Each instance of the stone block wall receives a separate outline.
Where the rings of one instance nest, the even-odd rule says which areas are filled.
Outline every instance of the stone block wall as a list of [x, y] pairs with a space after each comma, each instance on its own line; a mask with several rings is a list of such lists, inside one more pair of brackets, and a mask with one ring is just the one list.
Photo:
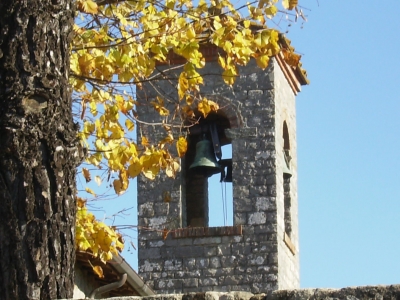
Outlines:
[[276, 289], [276, 275], [277, 271], [276, 250], [273, 241], [268, 241], [269, 237], [265, 234], [265, 241], [251, 242], [248, 237], [250, 228], [244, 227], [242, 235], [235, 235], [231, 236], [225, 235], [220, 236], [216, 235], [180, 238], [175, 238], [173, 233], [161, 244], [159, 257], [155, 258], [152, 252], [139, 258], [142, 262], [138, 268], [146, 283], [151, 285], [154, 289], [162, 293], [166, 291], [183, 291], [187, 292], [210, 291], [229, 291], [241, 289], [245, 291]]
[[[285, 164], [284, 153], [284, 122], [287, 128], [289, 147], [286, 151], [291, 158], [289, 164], [290, 169], [292, 176], [286, 180], [288, 187], [289, 199], [288, 208], [285, 208], [284, 189], [284, 181], [282, 172], [276, 172], [276, 178], [277, 182], [276, 186], [277, 202], [277, 221], [278, 261], [278, 275], [279, 289], [287, 289], [299, 287], [299, 251], [298, 218], [297, 161], [296, 112], [295, 94], [289, 87], [288, 82], [281, 69], [277, 67], [275, 74], [274, 86], [275, 96], [275, 135], [276, 157], [277, 170], [283, 170]], [[289, 233], [285, 225], [285, 221], [288, 217], [291, 229]], [[285, 213], [290, 215], [289, 217]]]
[[[218, 291], [227, 292], [237, 290], [255, 293], [285, 288], [294, 288], [299, 287], [297, 215], [297, 191], [295, 127], [295, 95], [276, 60], [271, 60], [270, 66], [265, 70], [261, 70], [252, 62], [240, 71], [240, 76], [231, 88], [223, 83], [220, 75], [221, 71], [216, 62], [208, 62], [202, 71], [205, 81], [202, 91], [207, 98], [218, 103], [222, 112], [229, 120], [231, 127], [224, 132], [232, 144], [233, 176], [233, 226], [210, 228], [205, 227], [181, 229], [187, 227], [185, 215], [186, 190], [194, 187], [186, 187], [185, 160], [182, 160], [183, 170], [174, 180], [161, 175], [154, 181], [138, 178], [139, 260], [139, 273], [147, 284], [158, 293], [172, 293]], [[287, 124], [290, 138], [291, 171], [290, 186], [290, 209], [285, 210], [283, 181], [284, 151], [283, 126], [284, 120]], [[156, 95], [155, 90], [162, 91], [167, 98], [171, 100], [170, 105], [176, 105], [177, 96], [170, 80], [159, 81], [155, 89], [153, 84], [144, 86], [142, 91], [138, 91], [138, 97], [151, 101]], [[154, 126], [141, 125], [137, 135], [144, 134], [147, 138], [163, 136], [162, 130]], [[145, 106], [138, 107], [142, 115], [146, 111], [146, 122], [159, 122], [157, 114]], [[285, 219], [289, 213], [291, 217], [291, 234], [285, 234]]]
[[298, 289], [288, 290], [270, 291], [260, 294], [254, 294], [246, 292], [235, 292], [221, 293], [215, 292], [195, 293], [163, 295], [159, 295], [148, 297], [116, 297], [111, 299], [116, 300], [374, 300], [378, 299], [385, 300], [396, 300], [400, 299], [400, 285], [390, 285], [386, 286], [371, 286], [351, 287], [339, 289]]

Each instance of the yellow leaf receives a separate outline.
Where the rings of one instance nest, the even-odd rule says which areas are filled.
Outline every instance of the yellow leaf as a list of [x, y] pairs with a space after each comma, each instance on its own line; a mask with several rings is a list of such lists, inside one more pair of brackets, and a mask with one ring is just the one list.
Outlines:
[[233, 85], [236, 79], [237, 75], [237, 73], [235, 68], [234, 66], [229, 68], [228, 68], [222, 73], [222, 77], [225, 83], [229, 85]]
[[91, 180], [91, 176], [89, 170], [86, 168], [82, 168], [82, 172], [84, 177], [86, 181], [86, 182], [90, 182]]
[[273, 5], [268, 7], [264, 10], [268, 18], [272, 18], [273, 17], [277, 14], [278, 10], [276, 6]]
[[83, 130], [83, 134], [84, 134], [87, 139], [88, 137], [88, 136], [94, 132], [95, 128], [95, 124], [91, 123], [92, 122], [85, 121], [84, 123]]
[[207, 100], [205, 99], [204, 99], [200, 101], [197, 108], [198, 108], [198, 111], [202, 113], [205, 119], [207, 116], [211, 111], [211, 109], [209, 105]]
[[162, 98], [158, 96], [156, 98], [157, 101], [154, 101], [150, 102], [158, 113], [162, 116], [167, 116], [169, 115], [169, 111], [168, 109], [164, 107], [164, 102]]
[[291, 10], [295, 8], [298, 4], [298, 0], [282, 0], [282, 4], [285, 9]]
[[223, 28], [223, 26], [220, 22], [220, 18], [219, 17], [215, 17], [217, 18], [214, 18], [213, 26], [215, 29], [216, 30]]
[[186, 106], [182, 106], [181, 112], [183, 116], [184, 119], [195, 117], [193, 116], [195, 115], [193, 110], [192, 109], [189, 105], [184, 105]]
[[98, 11], [98, 7], [96, 3], [94, 1], [90, 0], [81, 0], [79, 1], [78, 2], [78, 9], [86, 13], [92, 14], [96, 14]]
[[109, 252], [105, 252], [101, 253], [100, 258], [100, 259], [104, 262], [108, 261], [112, 259], [112, 253], [108, 251]]
[[121, 170], [119, 175], [121, 183], [122, 183], [122, 188], [124, 192], [126, 191], [129, 185], [128, 173], [126, 169], [122, 169], [124, 170]]
[[189, 87], [188, 80], [186, 77], [186, 72], [182, 72], [179, 77], [178, 86], [178, 91], [179, 99], [182, 99], [184, 96]]
[[142, 169], [143, 175], [149, 179], [154, 180], [158, 174], [160, 170], [160, 166], [155, 164], [143, 169], [143, 171]]
[[95, 196], [96, 196], [96, 193], [92, 190], [90, 188], [86, 187], [85, 190], [86, 192], [91, 194]]
[[189, 106], [193, 104], [194, 97], [193, 99], [193, 97], [189, 95], [189, 96], [186, 97], [186, 102]]
[[76, 53], [74, 53], [71, 55], [70, 68], [74, 73], [79, 75], [80, 73], [80, 71], [78, 59], [78, 54]]
[[128, 143], [130, 144], [126, 143], [128, 144], [130, 156], [133, 158], [136, 158], [138, 155], [137, 151], [136, 144], [132, 143]]
[[80, 208], [84, 207], [86, 203], [86, 202], [83, 198], [79, 197], [77, 197], [77, 207]]
[[[88, 213], [85, 202], [82, 198], [78, 198], [77, 201], [76, 230], [76, 243], [77, 249], [87, 251], [85, 250], [90, 250], [94, 257], [99, 257], [104, 263], [112, 258], [112, 253], [118, 255], [118, 251], [122, 250], [124, 246], [122, 236], [116, 232], [114, 228], [96, 220], [93, 214]], [[93, 270], [100, 276], [102, 276], [102, 270], [98, 268]], [[88, 262], [94, 268], [95, 268], [90, 261]]]
[[110, 137], [112, 139], [117, 140], [124, 137], [124, 131], [120, 124], [119, 123], [115, 123], [113, 124], [109, 124], [111, 125], [109, 129], [112, 133]]
[[168, 7], [170, 9], [174, 9], [175, 3], [175, 1], [173, 0], [166, 0], [166, 7]]
[[211, 109], [211, 111], [216, 112], [218, 111], [219, 107], [219, 106], [216, 102], [209, 100], [208, 99], [208, 103]]
[[168, 109], [164, 107], [161, 107], [159, 110], [160, 115], [163, 116], [168, 116], [170, 113]]
[[196, 36], [196, 34], [193, 27], [189, 27], [186, 32], [186, 35], [189, 40], [192, 39], [194, 39]]
[[184, 69], [186, 73], [186, 78], [188, 81], [188, 87], [190, 87], [193, 89], [197, 87], [195, 86], [203, 83], [203, 79], [201, 75], [196, 71], [196, 64], [193, 62], [189, 62], [185, 64]]
[[91, 246], [88, 240], [84, 238], [80, 238], [78, 234], [77, 235], [76, 240], [77, 238], [77, 244], [79, 248], [80, 249], [84, 251], [85, 251], [90, 248], [91, 248]]
[[121, 242], [120, 240], [116, 240], [115, 243], [115, 248], [121, 252], [124, 248], [124, 243], [123, 245], [122, 236], [121, 238]]
[[135, 158], [131, 164], [129, 165], [128, 169], [128, 173], [130, 178], [133, 178], [137, 177], [140, 173], [142, 169], [142, 167], [139, 159]]
[[124, 71], [126, 72], [123, 72], [119, 74], [118, 75], [118, 79], [122, 82], [128, 82], [133, 78], [133, 74], [130, 72], [128, 71]]
[[258, 8], [262, 8], [263, 7], [267, 4], [268, 4], [268, 0], [260, 0], [258, 4]]
[[127, 20], [121, 13], [115, 12], [117, 13], [114, 13], [117, 17], [121, 23], [122, 25], [126, 26], [127, 24]]
[[85, 54], [79, 57], [78, 59], [79, 67], [82, 73], [83, 74], [87, 74], [91, 72], [95, 67], [95, 61], [92, 55], [88, 53], [85, 53]]
[[101, 266], [93, 266], [92, 268], [95, 274], [99, 276], [99, 278], [104, 278], [103, 272], [103, 268], [102, 270]]
[[212, 101], [208, 100], [204, 98], [204, 99], [199, 102], [198, 107], [199, 113], [200, 111], [203, 115], [205, 119], [209, 113], [212, 112], [216, 112], [219, 108], [218, 104]]
[[167, 165], [165, 171], [167, 176], [173, 178], [175, 177], [177, 172], [179, 171], [180, 167], [180, 165], [176, 158], [175, 160], [170, 160]]
[[185, 154], [187, 150], [187, 141], [185, 137], [181, 136], [180, 136], [176, 144], [177, 149], [179, 158], [180, 157], [183, 157]]
[[103, 158], [102, 153], [96, 153], [92, 155], [86, 159], [86, 161], [96, 166], [98, 166], [100, 163], [102, 159]]
[[125, 124], [125, 125], [128, 130], [128, 131], [132, 131], [134, 128], [134, 124], [130, 119], [126, 119]]
[[224, 69], [226, 68], [226, 64], [225, 59], [221, 56], [219, 56], [218, 59], [218, 61], [221, 67]]
[[93, 116], [96, 116], [97, 114], [97, 105], [95, 101], [91, 101], [89, 105], [90, 106], [90, 110]]
[[129, 185], [128, 174], [128, 173], [125, 169], [121, 169], [119, 175], [119, 180], [115, 179], [113, 183], [113, 185], [115, 192], [119, 195], [123, 194], [127, 189]]
[[116, 179], [113, 181], [113, 185], [115, 193], [119, 195], [123, 193], [124, 191], [122, 189], [122, 182], [119, 180]]
[[141, 143], [144, 147], [148, 147], [150, 145], [147, 138], [144, 136], [143, 135], [141, 139]]
[[232, 44], [230, 41], [226, 41], [224, 44], [223, 49], [225, 52], [229, 53], [231, 52]]
[[95, 176], [95, 181], [98, 185], [99, 187], [101, 185], [102, 181], [100, 176]]
[[161, 149], [165, 147], [163, 146], [168, 143], [169, 144], [171, 144], [173, 141], [174, 140], [172, 134], [169, 134], [169, 135], [159, 142], [159, 146]]
[[263, 54], [256, 57], [256, 61], [257, 65], [261, 68], [264, 69], [268, 66], [269, 60], [270, 59], [268, 55], [267, 54]]
[[140, 162], [143, 168], [142, 167], [142, 172], [144, 176], [152, 180], [154, 180], [158, 173], [159, 173], [161, 165], [160, 166], [160, 161], [161, 157], [160, 153], [156, 151], [152, 151], [148, 150], [150, 151], [144, 155], [140, 157]]

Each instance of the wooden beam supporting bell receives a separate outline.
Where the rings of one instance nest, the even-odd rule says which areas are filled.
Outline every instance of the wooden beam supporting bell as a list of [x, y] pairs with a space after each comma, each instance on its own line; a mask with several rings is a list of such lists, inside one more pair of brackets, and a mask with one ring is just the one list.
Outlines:
[[[218, 162], [220, 165], [222, 169], [221, 173], [221, 177], [220, 182], [232, 182], [232, 159], [223, 159]], [[226, 168], [226, 172], [225, 170]]]

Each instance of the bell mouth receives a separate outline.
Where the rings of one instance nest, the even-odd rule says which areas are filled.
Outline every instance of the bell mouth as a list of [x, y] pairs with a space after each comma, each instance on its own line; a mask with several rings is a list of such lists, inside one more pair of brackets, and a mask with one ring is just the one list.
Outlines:
[[201, 175], [205, 177], [210, 177], [221, 172], [221, 168], [219, 167], [200, 166], [198, 166], [190, 169], [191, 173], [197, 175]]

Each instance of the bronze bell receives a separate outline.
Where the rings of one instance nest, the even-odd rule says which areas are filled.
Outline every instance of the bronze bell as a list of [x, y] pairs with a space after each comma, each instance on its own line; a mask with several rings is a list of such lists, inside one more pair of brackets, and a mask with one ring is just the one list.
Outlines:
[[213, 175], [221, 172], [221, 168], [216, 160], [212, 145], [210, 141], [206, 139], [203, 139], [196, 144], [196, 154], [194, 160], [194, 162], [190, 165], [189, 170], [196, 174], [203, 175], [206, 177], [209, 177]]

